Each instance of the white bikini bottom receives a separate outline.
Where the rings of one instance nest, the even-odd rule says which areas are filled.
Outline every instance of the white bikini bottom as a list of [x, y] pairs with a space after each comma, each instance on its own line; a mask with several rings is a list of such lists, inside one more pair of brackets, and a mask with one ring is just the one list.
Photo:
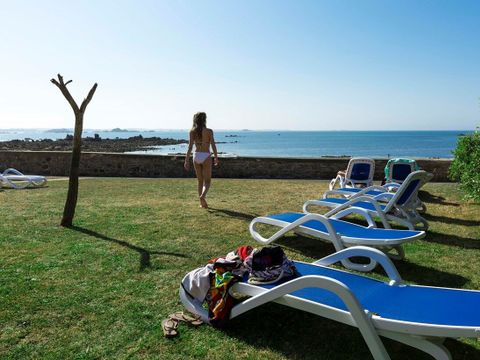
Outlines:
[[211, 154], [209, 153], [211, 152], [194, 152], [193, 157], [193, 161], [198, 164], [201, 164], [205, 162], [205, 160], [209, 158]]

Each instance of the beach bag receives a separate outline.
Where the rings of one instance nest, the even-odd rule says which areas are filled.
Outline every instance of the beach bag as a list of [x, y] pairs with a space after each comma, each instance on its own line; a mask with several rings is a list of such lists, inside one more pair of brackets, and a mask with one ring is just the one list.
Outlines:
[[245, 265], [249, 272], [248, 279], [248, 283], [253, 284], [273, 284], [281, 279], [294, 277], [298, 275], [298, 273], [293, 262], [285, 254], [282, 248], [278, 246], [274, 246], [272, 247], [264, 247], [261, 249], [256, 249], [245, 259]]

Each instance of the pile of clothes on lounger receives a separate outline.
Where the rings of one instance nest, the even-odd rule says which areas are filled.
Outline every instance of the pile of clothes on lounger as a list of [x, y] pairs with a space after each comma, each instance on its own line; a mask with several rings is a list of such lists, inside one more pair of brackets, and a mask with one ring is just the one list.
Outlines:
[[237, 282], [245, 279], [250, 284], [269, 284], [276, 283], [281, 279], [297, 277], [297, 272], [293, 262], [287, 258], [282, 248], [278, 246], [256, 249], [249, 246], [242, 246], [224, 256], [213, 259], [205, 266], [196, 269], [187, 274], [182, 281], [182, 287], [188, 295], [202, 302], [207, 301], [209, 312], [209, 320], [212, 325], [220, 327], [224, 326], [228, 320], [231, 308], [239, 301], [229, 293], [229, 289]]

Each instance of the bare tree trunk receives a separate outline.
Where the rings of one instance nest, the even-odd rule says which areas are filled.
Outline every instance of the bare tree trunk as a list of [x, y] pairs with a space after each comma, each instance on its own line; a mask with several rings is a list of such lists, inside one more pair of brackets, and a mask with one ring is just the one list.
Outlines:
[[83, 114], [79, 114], [75, 116], [75, 125], [73, 143], [71, 162], [69, 177], [69, 186], [62, 219], [61, 222], [61, 226], [68, 227], [72, 227], [78, 196], [78, 187], [79, 169], [81, 153], [81, 137], [83, 130]]
[[62, 219], [61, 222], [61, 226], [68, 227], [72, 227], [78, 196], [78, 185], [79, 169], [81, 153], [81, 140], [83, 129], [83, 119], [86, 108], [93, 96], [97, 87], [96, 82], [79, 108], [75, 101], [69, 92], [66, 86], [73, 80], [70, 80], [65, 83], [62, 76], [58, 73], [58, 82], [55, 78], [50, 81], [57, 86], [70, 104], [75, 115], [75, 125], [71, 163], [69, 177], [69, 186]]

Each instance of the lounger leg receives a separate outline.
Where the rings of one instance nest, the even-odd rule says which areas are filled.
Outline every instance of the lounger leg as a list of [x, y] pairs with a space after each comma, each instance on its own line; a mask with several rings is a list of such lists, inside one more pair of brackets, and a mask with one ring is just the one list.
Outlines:
[[394, 333], [387, 331], [380, 330], [379, 333], [382, 336], [387, 337], [410, 346], [418, 349], [430, 355], [437, 360], [452, 360], [452, 357], [449, 351], [443, 344], [444, 338], [431, 338], [412, 336], [404, 334]]
[[427, 221], [422, 217], [421, 216], [417, 224], [421, 224], [421, 226], [416, 226], [417, 229], [427, 231], [429, 227], [429, 225]]

